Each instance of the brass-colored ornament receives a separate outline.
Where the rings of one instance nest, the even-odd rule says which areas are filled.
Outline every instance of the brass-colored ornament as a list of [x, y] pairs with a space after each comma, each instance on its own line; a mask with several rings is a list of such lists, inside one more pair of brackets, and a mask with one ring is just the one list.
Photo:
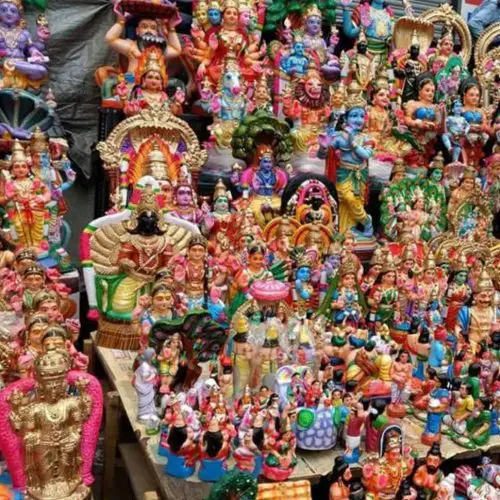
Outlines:
[[500, 75], [500, 65], [497, 63], [500, 59], [500, 48], [498, 46], [491, 48], [492, 43], [500, 36], [500, 22], [497, 22], [486, 29], [477, 40], [474, 53], [475, 65], [474, 75], [481, 86], [483, 102], [483, 106], [498, 105], [500, 97], [496, 88], [496, 82]]

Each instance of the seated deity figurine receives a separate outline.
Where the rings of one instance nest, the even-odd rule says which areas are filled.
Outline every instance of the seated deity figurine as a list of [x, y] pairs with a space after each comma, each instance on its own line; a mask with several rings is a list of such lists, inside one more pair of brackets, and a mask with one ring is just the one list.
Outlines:
[[205, 213], [202, 209], [198, 208], [196, 193], [190, 184], [181, 180], [175, 189], [174, 194], [174, 206], [170, 213], [174, 216], [185, 221], [195, 224], [204, 226], [208, 231], [213, 223], [210, 219], [209, 214]]
[[370, 239], [374, 233], [371, 218], [366, 212], [364, 207], [368, 174], [368, 159], [372, 156], [374, 143], [371, 137], [363, 132], [366, 118], [365, 101], [361, 98], [359, 86], [353, 81], [349, 86], [346, 112], [344, 116], [345, 124], [343, 131], [326, 134], [320, 138], [323, 148], [332, 148], [333, 153], [327, 163], [326, 172], [329, 178], [336, 181], [336, 187], [339, 199], [340, 231], [344, 233], [348, 230], [352, 230], [357, 240]]
[[283, 111], [285, 116], [294, 122], [291, 134], [295, 152], [305, 152], [314, 158], [319, 148], [318, 134], [323, 133], [331, 113], [330, 102], [330, 93], [328, 85], [324, 82], [317, 67], [312, 63], [305, 74], [286, 89], [283, 95]]
[[25, 20], [23, 18], [23, 7], [22, 0], [3, 0], [0, 4], [0, 48], [2, 52], [3, 62], [2, 74], [3, 78], [3, 88], [13, 87], [23, 89], [29, 87], [39, 89], [48, 73], [47, 67], [48, 59], [42, 52], [45, 48], [43, 30], [38, 29], [39, 40], [34, 42], [32, 36], [26, 28]]
[[[136, 72], [140, 64], [140, 57], [146, 49], [152, 46], [161, 50], [168, 61], [181, 56], [182, 50], [175, 28], [181, 21], [180, 15], [174, 5], [169, 2], [157, 2], [154, 18], [146, 1], [132, 2], [119, 0], [115, 3], [114, 10], [116, 14], [116, 22], [108, 31], [105, 37], [106, 43], [121, 56], [128, 60], [124, 69], [124, 83], [132, 86]], [[102, 88], [103, 99], [114, 101], [114, 89], [121, 78], [119, 69], [106, 66], [99, 68], [96, 72], [96, 80]], [[131, 17], [139, 19], [135, 31], [136, 39], [122, 38], [122, 34], [126, 28], [127, 22]]]
[[[437, 45], [432, 54], [430, 54], [428, 60], [429, 68], [435, 75], [446, 66], [449, 60], [453, 56], [454, 44], [454, 38], [453, 27], [449, 21], [445, 21]], [[431, 49], [427, 52], [430, 53]]]
[[305, 53], [305, 46], [303, 36], [299, 33], [294, 35], [292, 47], [289, 54], [283, 56], [280, 62], [280, 69], [284, 72], [291, 78], [298, 78], [304, 76], [309, 68], [310, 58]]
[[243, 2], [240, 3], [234, 0], [226, 0], [222, 3], [222, 20], [218, 26], [208, 29], [206, 33], [197, 24], [193, 26], [192, 32], [194, 45], [189, 51], [189, 56], [198, 63], [197, 76], [198, 84], [207, 76], [212, 87], [216, 88], [223, 72], [225, 62], [229, 59], [234, 60], [238, 66], [240, 74], [246, 83], [250, 84], [255, 81], [261, 71], [259, 61], [264, 54], [259, 47], [259, 41], [251, 38], [240, 25], [240, 15], [243, 8]]
[[1, 393], [0, 402], [2, 421], [0, 436], [1, 447], [6, 459], [14, 488], [25, 492], [30, 498], [52, 498], [56, 500], [87, 498], [90, 494], [90, 487], [93, 482], [92, 467], [98, 438], [103, 406], [102, 390], [98, 381], [89, 374], [71, 371], [70, 355], [63, 349], [55, 349], [47, 352], [40, 357], [35, 365], [35, 376], [12, 383]]
[[383, 431], [380, 437], [379, 457], [369, 459], [363, 463], [363, 482], [366, 488], [367, 498], [381, 499], [386, 498], [395, 498], [403, 481], [412, 472], [414, 465], [414, 459], [410, 454], [410, 448], [404, 445], [403, 441], [402, 428], [398, 425], [388, 425]]
[[38, 178], [33, 176], [31, 171], [30, 162], [21, 143], [17, 140], [13, 143], [10, 171], [12, 178], [5, 183], [5, 196], [7, 204], [7, 214], [11, 227], [12, 241], [19, 247], [23, 246], [35, 248], [39, 257], [48, 254], [48, 243], [45, 229], [47, 216], [47, 206], [51, 197], [51, 193], [45, 184]]
[[[140, 333], [129, 326], [140, 297], [148, 293], [158, 272], [166, 267], [174, 253], [179, 254], [184, 250], [189, 239], [189, 233], [198, 232], [197, 227], [184, 220], [180, 225], [166, 222], [159, 203], [159, 191], [154, 192], [152, 184], [147, 184], [141, 194], [136, 207], [94, 221], [82, 234], [82, 259], [85, 263], [85, 276], [90, 302], [90, 313], [95, 320], [101, 316], [99, 332], [101, 342], [109, 342], [114, 345], [129, 342], [137, 349]], [[105, 235], [111, 245], [104, 245], [100, 235]]]
[[181, 114], [183, 101], [185, 96], [182, 89], [178, 88], [171, 101], [165, 91], [167, 84], [167, 70], [164, 57], [161, 50], [157, 47], [151, 46], [144, 50], [139, 59], [139, 63], [136, 72], [136, 84], [130, 93], [126, 83], [122, 82], [117, 86], [116, 91], [124, 104], [124, 111], [126, 115], [133, 115], [138, 113], [143, 109], [153, 105], [168, 104], [174, 114]]
[[258, 164], [257, 168], [250, 166], [240, 174], [237, 170], [233, 175], [232, 179], [238, 188], [244, 192], [244, 195], [250, 197], [250, 207], [256, 219], [263, 228], [267, 220], [266, 214], [270, 214], [278, 213], [281, 205], [281, 194], [288, 180], [288, 175], [283, 169], [276, 167], [273, 149], [270, 145], [264, 144], [257, 145], [255, 156]]

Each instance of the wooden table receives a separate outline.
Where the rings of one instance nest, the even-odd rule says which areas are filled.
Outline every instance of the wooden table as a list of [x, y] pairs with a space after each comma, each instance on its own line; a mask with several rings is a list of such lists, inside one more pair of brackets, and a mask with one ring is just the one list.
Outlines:
[[[165, 458], [158, 455], [159, 435], [147, 436], [144, 425], [137, 422], [137, 401], [136, 392], [131, 383], [133, 374], [132, 363], [136, 356], [135, 352], [109, 349], [95, 346], [95, 351], [115, 391], [108, 393], [106, 400], [106, 446], [104, 462], [105, 470], [105, 486], [112, 487], [117, 441], [116, 411], [119, 403], [125, 412], [135, 433], [148, 466], [156, 483], [158, 492], [164, 499], [189, 500], [201, 500], [207, 497], [212, 484], [200, 482], [196, 475], [186, 479], [178, 479], [165, 475], [163, 471], [166, 462]], [[335, 457], [343, 453], [341, 449], [319, 452], [297, 451], [298, 464], [290, 480], [306, 479], [314, 483], [331, 472]], [[485, 449], [493, 453], [500, 453], [500, 437], [494, 436], [484, 449], [469, 450], [462, 448], [446, 437], [441, 440], [441, 452], [444, 460], [452, 458], [471, 458], [480, 455]], [[405, 443], [421, 456], [425, 456], [429, 448], [420, 442], [420, 437], [423, 431], [423, 424], [412, 417], [406, 417], [402, 422]], [[234, 465], [231, 457], [228, 461], [229, 469]], [[96, 339], [94, 333], [91, 338]]]

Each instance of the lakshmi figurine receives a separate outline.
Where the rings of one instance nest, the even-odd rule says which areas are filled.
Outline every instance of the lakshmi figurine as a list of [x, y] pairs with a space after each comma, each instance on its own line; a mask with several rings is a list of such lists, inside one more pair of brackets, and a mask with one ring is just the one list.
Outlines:
[[414, 465], [414, 460], [409, 452], [409, 448], [404, 446], [401, 426], [396, 425], [388, 425], [383, 431], [380, 437], [380, 446], [379, 457], [370, 459], [363, 463], [363, 482], [365, 486], [367, 494], [365, 498], [369, 500], [381, 500], [385, 498], [395, 498], [403, 481], [412, 472]]
[[388, 157], [392, 160], [406, 156], [411, 151], [412, 145], [407, 141], [394, 137], [394, 129], [396, 122], [390, 111], [390, 88], [389, 83], [386, 77], [379, 76], [373, 84], [373, 91], [371, 101], [371, 105], [368, 109], [368, 115], [367, 128], [375, 143], [374, 156], [384, 158]]
[[[128, 99], [124, 106], [124, 111], [126, 115], [133, 115], [138, 114], [141, 110], [150, 106], [161, 105], [165, 103], [169, 104], [169, 98], [165, 90], [167, 85], [167, 70], [164, 56], [162, 52], [158, 47], [151, 46], [143, 50], [140, 56], [135, 76], [136, 84], [130, 93], [127, 84], [123, 82], [117, 85], [116, 92], [124, 102]], [[183, 99], [182, 92], [179, 88], [172, 100], [171, 107], [173, 114], [181, 114]]]
[[240, 26], [239, 19], [239, 2], [232, 0], [224, 0], [222, 4], [222, 20], [219, 26], [208, 31], [204, 37], [198, 27], [193, 33], [194, 48], [192, 48], [190, 56], [199, 64], [197, 71], [197, 77], [200, 82], [207, 75], [211, 86], [215, 89], [219, 83], [223, 73], [225, 61], [230, 59], [235, 61], [245, 82], [249, 83], [255, 81], [258, 75], [257, 67], [261, 54], [257, 42], [250, 40], [248, 36]]
[[360, 31], [364, 28], [366, 32], [369, 53], [377, 62], [377, 66], [386, 62], [394, 25], [393, 15], [392, 10], [388, 7], [380, 0], [369, 0], [366, 2], [360, 2], [351, 13], [348, 9], [353, 0], [346, 0], [340, 3], [343, 11], [343, 30], [345, 35], [352, 39], [356, 39], [360, 35]]
[[339, 201], [339, 226], [340, 232], [344, 233], [348, 230], [352, 230], [356, 239], [370, 239], [373, 235], [372, 219], [365, 210], [366, 185], [368, 176], [368, 160], [373, 154], [374, 142], [370, 136], [364, 133], [366, 115], [365, 102], [362, 98], [359, 86], [353, 81], [348, 88], [347, 110], [344, 116], [345, 125], [342, 131], [320, 137], [320, 141], [323, 147], [331, 147], [336, 155], [327, 164], [326, 171], [329, 178], [336, 181], [336, 185]]
[[438, 41], [437, 46], [433, 54], [429, 56], [428, 60], [429, 64], [429, 70], [435, 75], [447, 65], [448, 61], [453, 54], [454, 44], [453, 27], [449, 21], [445, 21], [441, 32], [441, 36]]
[[406, 124], [416, 139], [424, 149], [421, 153], [414, 150], [405, 158], [410, 167], [419, 168], [425, 168], [433, 152], [434, 143], [440, 128], [442, 121], [441, 113], [438, 107], [434, 102], [436, 88], [433, 75], [429, 72], [424, 72], [417, 76], [415, 84], [415, 100], [410, 100], [406, 106]]
[[481, 90], [478, 82], [474, 78], [470, 78], [461, 83], [460, 92], [463, 104], [463, 116], [470, 125], [468, 132], [465, 137], [464, 150], [464, 156], [466, 164], [473, 166], [477, 169], [481, 160], [484, 156], [484, 147], [492, 132], [486, 113], [480, 106], [481, 96]]
[[25, 491], [29, 498], [51, 498], [55, 500], [88, 498], [91, 494], [90, 487], [93, 482], [92, 467], [98, 438], [103, 406], [102, 390], [98, 381], [89, 374], [71, 371], [70, 357], [65, 350], [54, 349], [41, 356], [35, 366], [35, 378], [27, 378], [11, 384], [3, 390], [0, 399], [2, 419], [0, 438], [1, 447], [6, 459], [14, 488]]
[[368, 305], [375, 310], [375, 320], [386, 324], [391, 328], [395, 320], [399, 318], [399, 295], [397, 283], [396, 267], [391, 254], [387, 253], [381, 268], [369, 293], [368, 298]]
[[5, 185], [5, 196], [7, 203], [7, 213], [12, 225], [12, 240], [19, 246], [26, 246], [35, 248], [39, 256], [48, 254], [48, 244], [45, 232], [45, 225], [47, 213], [46, 207], [51, 197], [50, 190], [37, 178], [33, 178], [30, 167], [29, 160], [25, 153], [24, 148], [20, 142], [15, 140], [13, 144], [10, 170], [11, 178]]

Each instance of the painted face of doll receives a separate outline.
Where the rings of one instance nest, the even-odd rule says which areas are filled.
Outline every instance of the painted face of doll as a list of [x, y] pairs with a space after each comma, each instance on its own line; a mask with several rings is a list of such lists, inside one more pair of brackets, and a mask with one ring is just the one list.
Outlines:
[[455, 282], [459, 285], [462, 285], [466, 283], [467, 277], [467, 272], [465, 271], [461, 271], [456, 273], [454, 278]]
[[265, 257], [263, 253], [259, 252], [255, 252], [257, 253], [250, 254], [248, 258], [248, 267], [251, 269], [259, 270], [263, 268], [264, 266]]
[[445, 37], [441, 42], [441, 54], [447, 56], [451, 55], [451, 54], [453, 50], [453, 42], [450, 37]]
[[59, 320], [61, 315], [58, 303], [56, 301], [48, 300], [39, 305], [38, 312], [45, 314], [48, 318], [51, 323]]
[[8, 2], [4, 2], [0, 4], [0, 24], [10, 27], [16, 25], [19, 21], [21, 16], [17, 6], [12, 3]]
[[273, 161], [271, 157], [267, 155], [261, 158], [259, 164], [261, 169], [265, 172], [269, 172], [272, 170], [273, 166]]
[[234, 27], [237, 25], [238, 21], [238, 11], [236, 8], [232, 7], [228, 7], [224, 12], [223, 18], [225, 27]]
[[155, 71], [148, 71], [143, 78], [143, 82], [142, 87], [146, 90], [157, 92], [159, 92], [162, 90], [163, 84], [161, 76], [159, 72]]
[[475, 183], [474, 179], [468, 177], [463, 179], [462, 186], [464, 190], [469, 191], [473, 190]]
[[248, 27], [250, 23], [250, 12], [248, 11], [242, 11], [239, 16], [240, 27], [241, 26], [245, 28], [249, 28]]
[[156, 21], [153, 19], [142, 19], [138, 24], [136, 32], [138, 36], [142, 37], [146, 35], [154, 36], [158, 36], [158, 29]]
[[173, 308], [174, 303], [174, 299], [172, 293], [166, 290], [163, 290], [156, 293], [153, 298], [152, 301], [153, 308], [161, 313], [164, 313], [168, 311]]
[[29, 331], [29, 344], [36, 349], [41, 351], [41, 347], [42, 347], [41, 343], [43, 335], [46, 330], [48, 325], [45, 323], [36, 323], [32, 325]]
[[321, 83], [319, 79], [314, 77], [310, 77], [305, 83], [305, 90], [308, 96], [313, 99], [319, 99], [321, 95]]
[[435, 86], [433, 82], [426, 82], [422, 87], [419, 92], [419, 99], [424, 102], [428, 103], [432, 103], [434, 99], [435, 91]]
[[350, 288], [354, 287], [355, 283], [355, 277], [354, 273], [349, 273], [343, 277], [342, 282], [345, 287]]
[[395, 283], [396, 279], [396, 273], [392, 271], [389, 271], [384, 274], [382, 278], [382, 283], [386, 285], [392, 285]]
[[221, 20], [221, 11], [217, 9], [213, 8], [209, 8], [208, 11], [207, 15], [209, 23], [213, 26], [217, 26], [220, 24]]
[[348, 126], [357, 131], [361, 131], [364, 127], [366, 114], [365, 110], [362, 108], [355, 108], [348, 112], [347, 121]]
[[386, 89], [380, 89], [374, 96], [374, 105], [377, 106], [385, 108], [389, 106], [390, 102], [389, 95], [389, 91]]
[[220, 196], [215, 200], [214, 205], [214, 209], [216, 213], [223, 214], [228, 212], [229, 210], [229, 204], [228, 199], [224, 196]]
[[443, 171], [440, 169], [433, 169], [430, 175], [431, 180], [436, 181], [434, 182], [439, 182], [442, 180], [443, 176]]
[[29, 274], [29, 275], [23, 278], [23, 287], [31, 292], [36, 292], [42, 289], [42, 288], [44, 284], [44, 277], [38, 274]]
[[300, 41], [295, 43], [293, 47], [293, 51], [296, 56], [300, 56], [300, 57], [304, 56], [305, 50], [304, 43]]
[[11, 171], [13, 176], [17, 179], [24, 179], [28, 177], [30, 170], [28, 164], [25, 162], [20, 161], [13, 164]]
[[298, 280], [303, 281], [309, 281], [309, 280], [311, 276], [311, 271], [309, 267], [301, 267], [297, 270], [297, 274], [296, 276]]
[[480, 92], [477, 86], [473, 86], [468, 89], [467, 90], [464, 95], [464, 104], [468, 106], [476, 107], [479, 105], [480, 93]]
[[343, 104], [344, 100], [344, 96], [342, 92], [338, 91], [334, 93], [332, 99], [332, 104], [334, 108], [340, 108]]
[[176, 195], [178, 205], [182, 207], [185, 207], [193, 204], [193, 197], [192, 192], [190, 187], [186, 186], [182, 186], [178, 188]]
[[306, 30], [309, 35], [318, 35], [321, 31], [322, 26], [322, 22], [321, 17], [314, 15], [307, 18], [306, 23]]
[[453, 114], [456, 116], [461, 116], [461, 115], [463, 111], [463, 107], [460, 101], [456, 101], [453, 106]]
[[206, 251], [205, 247], [202, 245], [193, 245], [188, 251], [188, 256], [190, 261], [197, 262], [202, 262], [204, 259]]

